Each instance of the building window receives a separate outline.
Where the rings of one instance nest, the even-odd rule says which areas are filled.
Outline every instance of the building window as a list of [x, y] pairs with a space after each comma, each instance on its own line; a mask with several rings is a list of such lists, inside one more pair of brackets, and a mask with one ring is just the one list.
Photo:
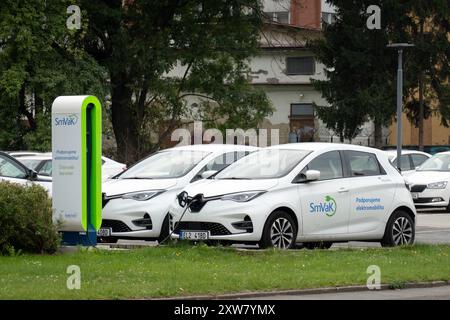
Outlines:
[[314, 109], [312, 104], [306, 104], [295, 103], [291, 104], [291, 118], [302, 117], [314, 117]]
[[287, 57], [286, 60], [286, 73], [289, 75], [314, 75], [315, 73], [315, 61], [313, 57]]
[[335, 13], [323, 12], [322, 13], [322, 23], [326, 25], [330, 25], [333, 24], [336, 20], [336, 15]]
[[289, 24], [289, 12], [287, 11], [282, 11], [280, 12], [265, 12], [265, 13], [270, 20], [278, 23], [285, 24]]

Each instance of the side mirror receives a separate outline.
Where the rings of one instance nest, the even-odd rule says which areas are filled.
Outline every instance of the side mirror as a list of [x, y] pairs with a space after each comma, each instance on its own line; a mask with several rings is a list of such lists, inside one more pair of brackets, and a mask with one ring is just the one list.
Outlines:
[[33, 181], [37, 180], [38, 176], [37, 172], [33, 170], [30, 169], [28, 173], [28, 179], [32, 181]]
[[207, 171], [206, 171], [201, 174], [201, 178], [203, 179], [207, 179], [211, 177], [212, 176], [218, 172], [214, 170], [209, 170]]
[[305, 183], [319, 180], [320, 178], [320, 171], [316, 170], [307, 170], [304, 174], [302, 173], [295, 178], [293, 182], [294, 183]]

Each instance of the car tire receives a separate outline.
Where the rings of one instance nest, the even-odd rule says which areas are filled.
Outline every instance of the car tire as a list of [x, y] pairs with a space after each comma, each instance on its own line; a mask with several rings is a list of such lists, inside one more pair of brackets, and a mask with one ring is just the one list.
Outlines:
[[380, 242], [383, 247], [390, 247], [402, 245], [406, 245], [413, 244], [415, 239], [415, 229], [414, 222], [410, 215], [403, 211], [399, 210], [393, 213], [389, 219], [386, 225], [385, 233], [383, 238]]
[[318, 242], [310, 242], [304, 243], [304, 247], [310, 250], [319, 249], [329, 249], [332, 245], [334, 243], [327, 241], [322, 241]]
[[158, 244], [161, 244], [164, 240], [168, 238], [170, 233], [169, 220], [169, 216], [168, 213], [163, 221], [159, 237], [157, 238]]
[[265, 224], [263, 231], [262, 237], [259, 243], [259, 248], [264, 248], [273, 247], [281, 249], [290, 249], [295, 247], [297, 234], [297, 228], [296, 224], [294, 220], [290, 215], [283, 211], [275, 211], [270, 215]]

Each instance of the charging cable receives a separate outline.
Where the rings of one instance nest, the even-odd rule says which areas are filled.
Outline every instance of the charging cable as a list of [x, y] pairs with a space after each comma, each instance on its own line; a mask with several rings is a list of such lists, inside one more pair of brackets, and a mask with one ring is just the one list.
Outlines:
[[[182, 220], [185, 214], [192, 204], [198, 202], [203, 202], [204, 200], [204, 195], [202, 194], [198, 194], [192, 198], [189, 199], [187, 192], [181, 192], [177, 197], [180, 206], [185, 207], [182, 214], [177, 222], [173, 222], [173, 227], [168, 236], [161, 241], [158, 245], [160, 245], [164, 243], [171, 238], [176, 228], [176, 223], [178, 223], [179, 224]], [[169, 223], [169, 229], [170, 227], [170, 221]]]

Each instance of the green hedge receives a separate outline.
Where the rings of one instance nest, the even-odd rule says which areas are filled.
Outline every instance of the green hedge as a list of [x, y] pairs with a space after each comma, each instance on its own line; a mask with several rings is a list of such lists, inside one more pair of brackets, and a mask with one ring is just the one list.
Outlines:
[[27, 186], [1, 181], [0, 182], [0, 254], [10, 254], [16, 252], [43, 253], [54, 253], [58, 248], [60, 241], [56, 226], [52, 220], [52, 207], [51, 200], [46, 190], [38, 185]]

